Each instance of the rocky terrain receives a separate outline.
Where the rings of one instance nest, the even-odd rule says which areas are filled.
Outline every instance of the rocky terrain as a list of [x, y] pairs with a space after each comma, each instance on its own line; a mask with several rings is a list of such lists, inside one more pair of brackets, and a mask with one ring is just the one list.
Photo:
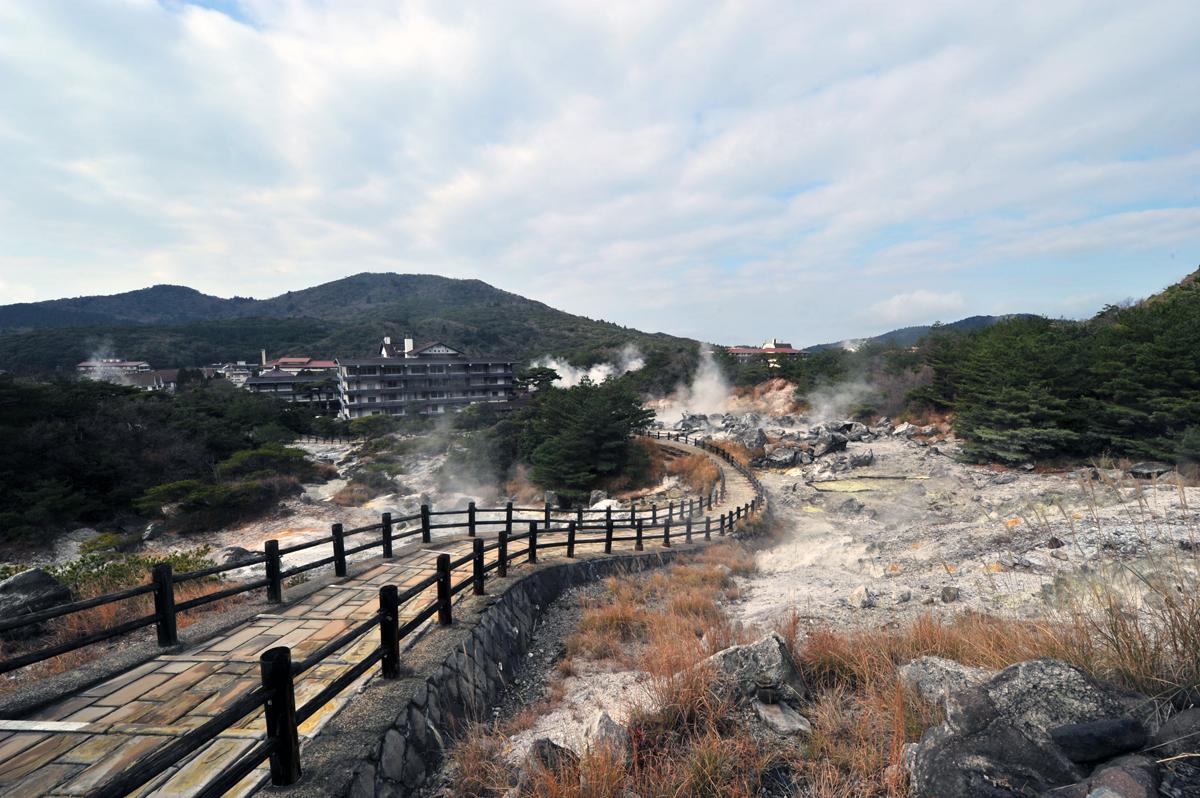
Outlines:
[[1191, 508], [1200, 503], [1200, 488], [1186, 487], [1166, 468], [1147, 463], [1126, 470], [1090, 468], [1050, 471], [1029, 466], [1011, 470], [960, 463], [955, 438], [939, 427], [894, 426], [886, 420], [870, 427], [851, 421], [809, 425], [802, 417], [685, 416], [675, 427], [765, 452], [755, 460], [768, 491], [779, 534], [779, 542], [758, 554], [759, 573], [742, 587], [750, 599], [739, 607], [742, 619], [755, 624], [792, 611], [815, 623], [873, 624], [926, 612], [933, 605], [1005, 615], [1040, 616], [1088, 596], [1096, 584], [1141, 598], [1148, 583], [1194, 578], [1197, 572], [1196, 544], [1200, 544], [1200, 523]]

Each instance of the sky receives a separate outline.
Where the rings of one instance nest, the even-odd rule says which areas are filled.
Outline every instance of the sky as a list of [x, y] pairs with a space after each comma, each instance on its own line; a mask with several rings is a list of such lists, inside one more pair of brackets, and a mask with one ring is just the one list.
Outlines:
[[0, 0], [0, 304], [130, 290], [160, 283], [184, 284], [214, 295], [268, 297], [369, 270], [476, 278], [576, 314], [723, 343], [758, 343], [773, 336], [803, 346], [970, 315], [1031, 312], [1079, 319], [1109, 303], [1147, 296], [1200, 267], [1200, 2], [768, 2], [528, 2], [232, 0]]

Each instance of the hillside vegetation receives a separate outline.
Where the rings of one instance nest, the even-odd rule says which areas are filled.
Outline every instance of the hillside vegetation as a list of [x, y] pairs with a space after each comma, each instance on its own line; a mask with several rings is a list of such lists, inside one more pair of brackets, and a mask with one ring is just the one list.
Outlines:
[[430, 275], [362, 274], [265, 300], [216, 298], [180, 286], [160, 286], [108, 297], [88, 297], [0, 307], [0, 369], [33, 375], [73, 369], [74, 364], [100, 351], [148, 361], [157, 367], [193, 366], [235, 359], [257, 360], [260, 348], [272, 355], [357, 356], [373, 355], [382, 335], [442, 340], [469, 353], [493, 355], [525, 361], [547, 354], [565, 357], [584, 368], [607, 359], [624, 345], [634, 344], [646, 355], [650, 373], [668, 387], [695, 362], [696, 342], [659, 333], [653, 334], [570, 314], [474, 280], [456, 280]]
[[176, 396], [146, 393], [101, 382], [71, 380], [36, 385], [0, 376], [0, 438], [6, 446], [0, 465], [0, 544], [51, 540], [54, 533], [75, 524], [118, 524], [155, 514], [158, 508], [148, 504], [177, 503], [179, 524], [218, 523], [265, 509], [279, 497], [315, 476], [311, 462], [279, 444], [313, 429], [316, 420], [292, 404], [233, 388], [221, 380], [185, 390]]
[[925, 361], [932, 370], [932, 384], [914, 394], [914, 399], [956, 413], [955, 430], [966, 440], [964, 451], [973, 459], [1011, 462], [1062, 457], [1085, 458], [1104, 454], [1175, 461], [1200, 461], [1200, 276], [1200, 272], [1150, 299], [1129, 308], [1109, 307], [1086, 323], [1030, 318], [1009, 320], [967, 336], [935, 333], [925, 345]]

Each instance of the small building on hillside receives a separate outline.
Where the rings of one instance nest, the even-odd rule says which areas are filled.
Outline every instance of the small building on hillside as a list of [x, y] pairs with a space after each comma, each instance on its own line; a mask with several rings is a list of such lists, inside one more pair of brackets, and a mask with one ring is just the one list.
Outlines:
[[245, 380], [243, 387], [253, 392], [269, 395], [288, 401], [308, 406], [316, 413], [327, 415], [335, 415], [339, 409], [338, 386], [336, 375], [322, 372], [293, 373], [278, 366], [275, 366]]
[[338, 381], [341, 418], [350, 419], [379, 414], [398, 416], [415, 415], [435, 415], [459, 411], [473, 403], [509, 403], [515, 395], [515, 361], [493, 357], [468, 355], [441, 342], [418, 342], [406, 337], [401, 345], [394, 344], [392, 337], [384, 337], [380, 345], [378, 358], [338, 358]]
[[779, 368], [781, 360], [807, 357], [807, 352], [793, 348], [791, 344], [773, 338], [765, 342], [760, 347], [740, 346], [729, 347], [727, 351], [742, 363], [751, 362], [759, 358], [765, 358], [768, 368]]

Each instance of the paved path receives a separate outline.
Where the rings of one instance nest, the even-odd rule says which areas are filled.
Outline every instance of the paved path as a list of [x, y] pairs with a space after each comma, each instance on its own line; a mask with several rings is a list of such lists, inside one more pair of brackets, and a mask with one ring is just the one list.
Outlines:
[[[115, 774], [213, 716], [259, 683], [259, 655], [275, 646], [288, 646], [297, 662], [357, 622], [377, 613], [379, 587], [393, 583], [402, 590], [434, 573], [437, 555], [444, 552], [456, 559], [471, 551], [471, 539], [458, 536], [433, 540], [427, 550], [414, 546], [387, 561], [378, 557], [357, 564], [361, 571], [345, 580], [324, 586], [298, 601], [173, 654], [165, 654], [95, 686], [67, 696], [20, 721], [0, 721], [0, 794], [7, 798], [31, 796], [85, 796]], [[213, 776], [261, 740], [265, 730], [261, 711], [249, 715], [180, 765], [152, 782], [137, 795], [194, 797]], [[369, 633], [300, 676], [295, 683], [296, 702], [299, 707], [331, 681], [372, 652], [378, 644], [378, 634]], [[727, 477], [727, 498], [713, 514], [747, 503], [754, 497], [753, 488], [736, 470], [718, 461]], [[299, 727], [303, 738], [311, 738], [358, 691], [351, 686]], [[227, 795], [247, 795], [256, 791], [268, 776], [264, 764]], [[402, 607], [401, 625], [433, 600], [432, 589]], [[565, 558], [564, 547], [539, 552], [539, 560]], [[691, 454], [702, 449], [663, 440], [660, 445]], [[580, 554], [602, 551], [601, 543], [577, 546]], [[454, 573], [455, 584], [471, 571], [469, 563]], [[661, 546], [661, 537], [647, 536], [647, 549]], [[509, 573], [520, 575], [520, 565], [513, 562]], [[376, 667], [361, 680], [375, 678]], [[634, 544], [617, 543], [627, 550]]]

